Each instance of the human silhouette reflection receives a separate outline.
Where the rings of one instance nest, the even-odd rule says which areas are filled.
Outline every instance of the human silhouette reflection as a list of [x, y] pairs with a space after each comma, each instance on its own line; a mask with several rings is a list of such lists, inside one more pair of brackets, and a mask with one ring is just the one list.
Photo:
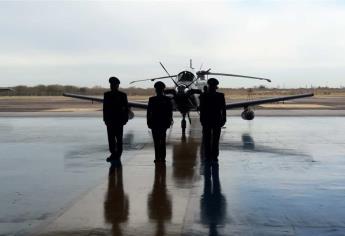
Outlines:
[[120, 166], [115, 167], [111, 166], [110, 169], [108, 181], [108, 189], [105, 200], [104, 205], [104, 217], [106, 222], [112, 224], [112, 230], [111, 232], [113, 236], [119, 236], [123, 235], [120, 224], [128, 221], [129, 209], [129, 201], [128, 197], [125, 193], [123, 188], [123, 184], [122, 167]]
[[202, 224], [209, 226], [209, 235], [214, 236], [219, 235], [217, 228], [218, 225], [224, 225], [226, 216], [226, 200], [224, 196], [221, 192], [221, 187], [219, 179], [219, 169], [218, 165], [213, 164], [205, 163], [204, 168], [204, 189], [203, 194], [201, 197], [201, 220]]
[[172, 214], [172, 204], [171, 197], [167, 190], [166, 185], [166, 169], [165, 164], [159, 164], [155, 165], [155, 174], [153, 188], [151, 192], [148, 197], [148, 213], [149, 219], [157, 223], [155, 235], [160, 236], [165, 235], [165, 224], [164, 226], [165, 221], [170, 221]]

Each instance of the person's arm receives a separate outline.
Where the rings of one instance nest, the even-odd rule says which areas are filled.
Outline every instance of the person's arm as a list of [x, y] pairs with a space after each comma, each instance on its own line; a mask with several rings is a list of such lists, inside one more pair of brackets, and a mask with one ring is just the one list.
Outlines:
[[205, 107], [204, 102], [204, 94], [202, 94], [199, 96], [199, 100], [200, 104], [199, 102], [199, 107], [200, 121], [203, 126], [204, 116], [204, 105]]
[[104, 93], [103, 104], [103, 120], [107, 125], [108, 117], [109, 117], [108, 114], [108, 101], [106, 93]]
[[170, 122], [169, 126], [171, 126], [173, 122], [173, 107], [172, 102], [170, 98], [168, 98], [169, 104], [169, 118]]
[[124, 108], [122, 109], [124, 109], [123, 113], [124, 111], [125, 123], [127, 123], [129, 118], [128, 116], [129, 110], [128, 101], [127, 94], [124, 94]]
[[222, 126], [224, 126], [227, 120], [226, 113], [226, 108], [225, 97], [223, 93], [222, 95], [221, 105], [222, 119]]
[[150, 129], [151, 129], [152, 125], [151, 127], [152, 123], [152, 101], [150, 97], [149, 100], [147, 110], [147, 124]]

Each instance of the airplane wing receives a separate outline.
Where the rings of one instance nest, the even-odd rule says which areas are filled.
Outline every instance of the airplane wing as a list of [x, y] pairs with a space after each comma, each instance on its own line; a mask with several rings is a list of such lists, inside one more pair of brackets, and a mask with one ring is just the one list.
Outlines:
[[[94, 96], [83, 95], [67, 93], [63, 93], [63, 96], [69, 97], [76, 98], [84, 100], [88, 100], [94, 102], [98, 102], [103, 103], [103, 98]], [[129, 107], [131, 107], [143, 109], [147, 109], [148, 104], [143, 102], [133, 102], [129, 101], [128, 103]]]
[[168, 75], [170, 76], [156, 77], [157, 78], [144, 79], [132, 81], [129, 83], [131, 84], [139, 82], [148, 81], [152, 81], [164, 79], [173, 78], [177, 77], [177, 75]]
[[270, 79], [257, 77], [249, 76], [235, 74], [219, 73], [208, 72], [207, 74], [212, 75], [227, 76], [236, 77], [247, 78], [251, 79], [264, 80], [268, 82], [272, 82], [271, 81]]
[[271, 103], [288, 100], [296, 99], [301, 98], [314, 96], [314, 94], [312, 93], [306, 93], [308, 94], [303, 94], [297, 95], [287, 96], [271, 98], [262, 99], [254, 100], [247, 101], [241, 102], [230, 103], [226, 104], [226, 109], [230, 109], [253, 106], [262, 104]]

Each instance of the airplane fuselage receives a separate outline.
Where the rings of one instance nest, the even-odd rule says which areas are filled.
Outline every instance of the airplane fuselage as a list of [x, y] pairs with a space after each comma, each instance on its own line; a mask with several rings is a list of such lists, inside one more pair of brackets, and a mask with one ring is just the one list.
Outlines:
[[207, 81], [203, 78], [197, 77], [194, 71], [191, 69], [189, 70], [185, 70], [181, 72], [177, 75], [177, 86], [172, 90], [167, 90], [167, 94], [171, 94], [173, 103], [175, 109], [179, 111], [184, 116], [191, 111], [196, 111], [199, 105], [199, 101], [198, 97], [203, 91]]

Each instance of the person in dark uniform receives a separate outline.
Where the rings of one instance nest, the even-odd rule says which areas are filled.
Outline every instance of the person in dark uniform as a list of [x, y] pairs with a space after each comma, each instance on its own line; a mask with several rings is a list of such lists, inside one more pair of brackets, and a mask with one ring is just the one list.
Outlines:
[[112, 90], [104, 93], [103, 110], [103, 119], [107, 127], [108, 141], [109, 145], [109, 149], [111, 156], [107, 158], [107, 162], [120, 161], [121, 156], [123, 148], [123, 126], [127, 123], [128, 119], [128, 109], [129, 111], [127, 96], [125, 93], [119, 91], [120, 80], [115, 77], [109, 77], [110, 89]]
[[152, 134], [154, 142], [155, 152], [155, 163], [160, 162], [165, 162], [166, 152], [166, 131], [170, 126], [172, 122], [172, 103], [170, 98], [164, 95], [165, 84], [161, 81], [157, 81], [154, 86], [157, 95], [149, 98], [149, 101], [147, 111], [147, 123], [148, 127], [152, 130]]
[[226, 117], [225, 98], [223, 93], [217, 92], [219, 82], [216, 78], [211, 78], [207, 81], [208, 85], [207, 92], [200, 95], [200, 121], [202, 125], [203, 129], [203, 142], [206, 160], [218, 161], [219, 149], [219, 142], [221, 130], [221, 127], [225, 125], [226, 121]]

